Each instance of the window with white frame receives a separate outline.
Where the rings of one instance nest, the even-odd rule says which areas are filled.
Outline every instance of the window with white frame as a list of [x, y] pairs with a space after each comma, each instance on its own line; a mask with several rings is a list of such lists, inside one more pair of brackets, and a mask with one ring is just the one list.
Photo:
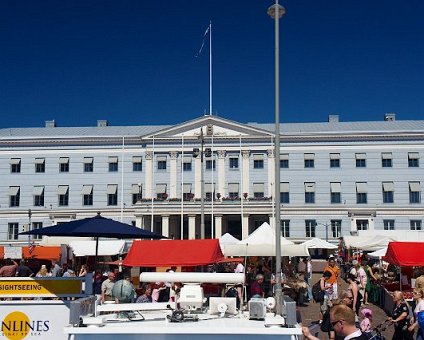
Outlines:
[[289, 168], [289, 154], [281, 154], [280, 157], [280, 168]]
[[93, 157], [84, 157], [83, 162], [83, 172], [92, 173], [94, 170]]
[[235, 199], [239, 198], [239, 183], [229, 183], [228, 186], [228, 197], [231, 199]]
[[167, 156], [158, 156], [156, 157], [157, 163], [157, 170], [163, 171], [167, 169]]
[[392, 182], [382, 182], [383, 198], [383, 203], [393, 203], [394, 201], [394, 183]]
[[290, 237], [290, 220], [281, 220], [281, 235], [286, 238]]
[[384, 218], [383, 223], [384, 230], [395, 230], [395, 220], [391, 219], [385, 219]]
[[356, 203], [359, 204], [367, 204], [367, 183], [365, 182], [357, 182], [356, 185]]
[[182, 168], [183, 166], [183, 171], [186, 172], [192, 171], [192, 157], [190, 156], [183, 156], [182, 161], [183, 159]]
[[[43, 223], [41, 222], [32, 222], [32, 230], [42, 229], [43, 227]], [[41, 240], [42, 239], [42, 235], [32, 235], [33, 239], [37, 240]]]
[[264, 155], [262, 154], [253, 154], [253, 168], [256, 169], [263, 169], [264, 167]]
[[339, 182], [331, 182], [330, 185], [330, 198], [331, 204], [340, 204], [341, 202], [341, 183]]
[[110, 206], [117, 206], [118, 204], [118, 185], [116, 184], [108, 184], [107, 187], [107, 205]]
[[192, 194], [192, 183], [183, 183], [183, 200], [187, 201], [192, 199], [195, 196], [193, 195]]
[[217, 169], [216, 168], [216, 163], [215, 159], [211, 160], [213, 159], [207, 159], [205, 162], [205, 169], [209, 171]]
[[10, 159], [10, 172], [13, 173], [20, 173], [21, 171], [21, 159], [19, 158], [14, 158]]
[[68, 173], [69, 171], [69, 157], [60, 157], [59, 160], [59, 172], [64, 173]]
[[45, 173], [45, 158], [35, 158], [35, 173]]
[[168, 197], [167, 192], [167, 184], [163, 183], [159, 183], [157, 184], [156, 185], [156, 198], [159, 199], [166, 199]]
[[15, 222], [11, 223], [8, 223], [8, 240], [18, 240], [19, 228], [19, 224]]
[[264, 196], [264, 183], [253, 183], [253, 192], [254, 198], [263, 198]]
[[312, 219], [307, 219], [309, 220], [305, 220], [305, 237], [307, 237], [311, 238], [316, 237], [316, 224], [317, 226], [316, 220]]
[[420, 182], [416, 181], [412, 181], [408, 183], [409, 185], [409, 203], [412, 204], [417, 204], [421, 203], [421, 187]]
[[138, 184], [132, 184], [131, 190], [132, 198], [132, 203], [133, 205], [140, 201], [141, 201], [142, 197], [142, 184], [140, 183]]
[[408, 167], [419, 167], [419, 153], [417, 152], [409, 152], [408, 155]]
[[132, 162], [133, 172], [141, 172], [143, 168], [142, 157], [140, 156], [133, 156], [132, 158]]
[[9, 189], [9, 206], [12, 207], [19, 207], [20, 205], [20, 187], [18, 186], [10, 186]]
[[93, 204], [93, 185], [83, 185], [81, 194], [82, 196], [82, 202], [83, 206], [92, 206]]
[[410, 220], [410, 230], [418, 231], [422, 230], [422, 221], [420, 220]]
[[43, 207], [44, 205], [44, 186], [34, 186], [33, 189], [33, 205], [37, 207]]
[[229, 158], [229, 169], [234, 170], [240, 169], [239, 168], [239, 157], [232, 156], [230, 157]]
[[304, 156], [304, 168], [314, 168], [315, 153], [305, 153]]
[[215, 199], [215, 183], [205, 183], [205, 197], [208, 201], [209, 200]]
[[386, 168], [391, 167], [392, 167], [392, 153], [390, 152], [383, 152], [382, 154], [381, 152], [382, 163], [382, 167]]
[[330, 153], [330, 168], [340, 168], [340, 153]]
[[313, 182], [306, 182], [304, 183], [305, 197], [305, 203], [309, 203], [310, 204], [315, 203], [315, 183]]
[[289, 182], [281, 182], [280, 185], [280, 200], [281, 204], [289, 204], [290, 202], [290, 193]]
[[334, 238], [338, 238], [342, 236], [341, 228], [342, 224], [342, 221], [340, 220], [332, 220], [330, 221], [331, 227], [332, 237]]
[[366, 154], [364, 153], [357, 153], [355, 154], [356, 166], [358, 168], [365, 168], [366, 166]]
[[369, 228], [369, 223], [368, 219], [357, 219], [356, 222], [356, 227], [358, 231], [364, 230], [368, 230]]
[[61, 206], [68, 206], [69, 204], [69, 186], [67, 185], [59, 185], [58, 188], [58, 205]]
[[118, 157], [116, 156], [109, 156], [108, 159], [108, 168], [109, 172], [118, 172], [119, 167], [118, 164]]

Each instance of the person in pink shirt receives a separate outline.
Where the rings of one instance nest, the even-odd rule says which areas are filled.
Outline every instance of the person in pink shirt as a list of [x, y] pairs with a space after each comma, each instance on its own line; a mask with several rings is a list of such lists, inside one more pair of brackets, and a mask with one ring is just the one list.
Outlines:
[[362, 320], [360, 324], [361, 331], [366, 334], [371, 335], [372, 329], [372, 325], [371, 327], [372, 322], [373, 314], [372, 310], [368, 308], [365, 308], [361, 310]]

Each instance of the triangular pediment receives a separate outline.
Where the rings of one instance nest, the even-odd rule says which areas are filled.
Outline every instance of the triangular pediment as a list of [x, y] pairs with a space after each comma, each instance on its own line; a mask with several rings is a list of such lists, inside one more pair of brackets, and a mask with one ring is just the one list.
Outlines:
[[264, 130], [241, 123], [229, 120], [219, 117], [211, 115], [208, 115], [189, 121], [158, 131], [150, 137], [161, 138], [183, 138], [199, 137], [202, 131], [204, 136], [210, 136], [226, 138], [245, 137], [263, 137], [272, 135], [269, 131]]

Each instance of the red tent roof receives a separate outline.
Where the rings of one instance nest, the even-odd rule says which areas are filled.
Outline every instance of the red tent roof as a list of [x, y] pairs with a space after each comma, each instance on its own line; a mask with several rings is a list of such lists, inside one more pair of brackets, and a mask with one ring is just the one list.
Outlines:
[[123, 263], [124, 266], [154, 267], [177, 266], [190, 266], [207, 265], [221, 261], [224, 257], [221, 250], [218, 239], [203, 239], [201, 240], [134, 240], [132, 245]]
[[385, 256], [381, 259], [390, 263], [401, 266], [424, 266], [424, 242], [390, 242]]

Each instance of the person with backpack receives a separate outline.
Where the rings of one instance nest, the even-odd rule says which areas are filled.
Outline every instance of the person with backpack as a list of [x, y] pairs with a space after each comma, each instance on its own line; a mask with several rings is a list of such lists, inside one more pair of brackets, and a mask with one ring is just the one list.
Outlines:
[[[410, 332], [414, 332], [414, 330], [418, 325], [418, 332], [417, 330], [416, 340], [424, 340], [424, 333], [423, 329], [424, 325], [424, 290], [415, 288], [413, 292], [413, 295], [416, 303], [414, 311], [414, 322], [410, 325], [408, 329]], [[420, 322], [419, 318], [421, 317], [422, 321], [421, 321], [423, 324], [418, 323]]]
[[312, 290], [312, 294], [315, 302], [320, 303], [320, 318], [319, 323], [322, 323], [323, 316], [327, 310], [331, 307], [332, 303], [330, 298], [333, 293], [333, 289], [332, 291], [333, 285], [327, 282], [332, 275], [329, 271], [325, 271], [320, 279], [317, 283], [313, 285]]

